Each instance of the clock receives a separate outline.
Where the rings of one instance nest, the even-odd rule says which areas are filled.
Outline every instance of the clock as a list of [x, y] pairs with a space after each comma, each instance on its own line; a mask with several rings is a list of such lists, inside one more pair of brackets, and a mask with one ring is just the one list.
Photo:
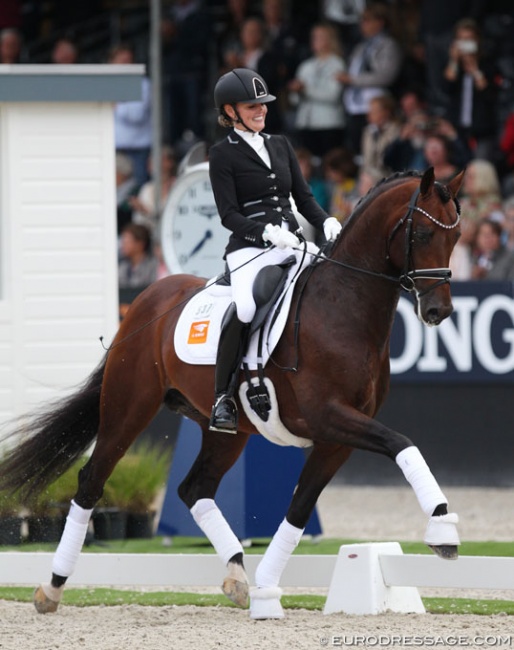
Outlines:
[[186, 273], [204, 277], [214, 277], [224, 270], [223, 255], [230, 233], [222, 224], [217, 209], [209, 177], [208, 161], [187, 167], [179, 176], [172, 188], [163, 213], [161, 231], [161, 243], [165, 261], [171, 273]]
[[[165, 262], [171, 273], [186, 273], [209, 278], [214, 277], [224, 270], [223, 256], [231, 232], [222, 225], [216, 205], [209, 176], [209, 162], [202, 162], [185, 167], [184, 171], [180, 174], [172, 188], [162, 216], [161, 235], [161, 244]], [[305, 238], [313, 241], [315, 236], [314, 228], [299, 213], [291, 200], [296, 218], [302, 227]]]

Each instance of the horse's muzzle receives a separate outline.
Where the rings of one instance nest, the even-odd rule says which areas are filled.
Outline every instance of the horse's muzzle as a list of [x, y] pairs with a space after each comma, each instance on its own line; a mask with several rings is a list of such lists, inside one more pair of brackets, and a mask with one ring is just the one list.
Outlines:
[[426, 295], [422, 297], [416, 295], [416, 312], [420, 320], [429, 326], [437, 326], [444, 320], [450, 316], [453, 311], [453, 307], [450, 296], [448, 296], [447, 300], [437, 298], [436, 294], [431, 295]]

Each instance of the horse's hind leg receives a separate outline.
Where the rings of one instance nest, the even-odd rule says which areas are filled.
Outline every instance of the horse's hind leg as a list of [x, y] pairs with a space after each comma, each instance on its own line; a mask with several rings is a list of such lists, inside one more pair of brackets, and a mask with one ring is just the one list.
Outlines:
[[216, 504], [214, 498], [221, 479], [237, 460], [245, 446], [249, 435], [240, 432], [235, 435], [209, 431], [207, 421], [199, 423], [202, 429], [202, 444], [200, 452], [187, 476], [178, 488], [179, 496], [189, 509], [195, 521], [212, 544], [223, 563], [229, 570], [222, 586], [223, 593], [233, 602], [240, 607], [246, 607], [248, 603], [249, 585], [243, 562], [243, 548]]
[[[41, 585], [35, 592], [34, 603], [38, 612], [43, 613], [55, 612], [61, 599], [66, 580], [72, 575], [83, 546], [93, 508], [102, 495], [105, 483], [117, 464], [132, 443], [154, 416], [163, 400], [163, 391], [156, 373], [144, 373], [143, 366], [125, 368], [123, 373], [112, 369], [116, 359], [111, 359], [111, 373], [107, 365], [102, 387], [100, 415], [100, 423], [96, 444], [90, 459], [79, 473], [79, 488], [72, 501], [63, 533], [52, 562], [52, 578], [50, 583]], [[136, 382], [135, 377], [144, 378], [144, 381]]]

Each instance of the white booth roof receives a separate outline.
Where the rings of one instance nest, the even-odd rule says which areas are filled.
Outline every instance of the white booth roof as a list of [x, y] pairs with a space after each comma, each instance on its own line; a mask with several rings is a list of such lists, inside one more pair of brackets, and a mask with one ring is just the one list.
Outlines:
[[116, 102], [138, 100], [141, 93], [141, 78], [145, 71], [145, 66], [140, 64], [124, 65], [100, 64], [85, 64], [63, 65], [51, 64], [29, 65], [0, 65], [0, 102], [78, 102], [99, 101]]

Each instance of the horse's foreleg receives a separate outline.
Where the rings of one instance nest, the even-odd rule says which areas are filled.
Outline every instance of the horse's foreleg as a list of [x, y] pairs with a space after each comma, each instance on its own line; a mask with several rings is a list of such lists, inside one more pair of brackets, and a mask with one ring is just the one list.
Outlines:
[[279, 586], [281, 577], [289, 559], [301, 539], [303, 532], [320, 494], [340, 466], [344, 463], [351, 453], [350, 449], [332, 445], [316, 445], [309, 456], [303, 469], [286, 516], [280, 525], [257, 568], [255, 575], [256, 588], [251, 592], [251, 617], [255, 619], [272, 618], [280, 618], [284, 616], [280, 601], [282, 592]]
[[424, 513], [430, 518], [424, 540], [438, 555], [447, 559], [455, 559], [457, 555], [457, 547], [460, 543], [457, 530], [458, 516], [454, 513], [448, 513], [448, 501], [420, 452], [407, 437], [392, 430], [361, 413], [347, 407], [333, 407], [337, 412], [323, 421], [328, 424], [319, 435], [319, 439], [340, 443], [354, 448], [383, 454], [395, 461], [410, 484]]
[[406, 447], [396, 455], [395, 461], [412, 487], [422, 509], [429, 518], [427, 529], [425, 534], [424, 541], [438, 555], [446, 559], [456, 559], [458, 555], [457, 547], [460, 543], [457, 527], [458, 517], [457, 513], [448, 513], [448, 501], [418, 448], [412, 445]]
[[229, 569], [222, 586], [223, 593], [238, 606], [246, 607], [248, 603], [249, 584], [243, 562], [243, 547], [216, 504], [214, 498], [221, 479], [237, 460], [248, 440], [248, 434], [240, 433], [236, 435], [210, 432], [207, 421], [202, 427], [203, 436], [201, 450], [190, 471], [179, 487], [179, 496], [189, 508], [196, 523], [210, 541], [224, 565]]

